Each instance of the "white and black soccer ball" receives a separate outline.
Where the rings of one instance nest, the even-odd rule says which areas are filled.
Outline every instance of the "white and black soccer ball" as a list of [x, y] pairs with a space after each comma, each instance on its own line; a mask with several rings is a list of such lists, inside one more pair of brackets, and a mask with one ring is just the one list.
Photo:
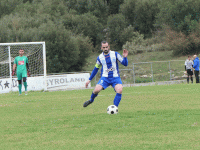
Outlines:
[[117, 114], [118, 112], [118, 107], [114, 105], [110, 105], [109, 107], [108, 105], [107, 112], [109, 114]]

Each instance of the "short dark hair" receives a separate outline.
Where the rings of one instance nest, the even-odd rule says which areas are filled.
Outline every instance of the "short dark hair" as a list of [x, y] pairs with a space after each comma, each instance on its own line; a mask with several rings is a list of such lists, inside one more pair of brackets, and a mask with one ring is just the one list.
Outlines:
[[19, 49], [24, 51], [24, 49], [20, 49], [22, 48]]
[[101, 44], [102, 47], [102, 44], [109, 43], [106, 41], [102, 41]]

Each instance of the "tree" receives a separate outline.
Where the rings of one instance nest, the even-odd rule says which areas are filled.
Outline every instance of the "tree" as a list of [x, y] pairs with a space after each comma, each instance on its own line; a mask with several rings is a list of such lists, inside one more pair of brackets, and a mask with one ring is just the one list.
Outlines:
[[120, 5], [123, 4], [124, 0], [109, 0], [108, 2], [107, 0], [107, 4], [109, 8], [108, 13], [110, 14], [108, 15], [114, 14], [118, 14], [119, 12]]
[[[41, 37], [42, 42], [44, 40], [46, 41], [47, 53], [47, 66], [48, 72], [61, 72], [76, 71], [80, 71], [82, 67], [85, 63], [85, 59], [89, 56], [84, 54], [86, 53], [89, 54], [92, 50], [92, 46], [90, 42], [89, 38], [82, 36], [73, 34], [73, 33], [65, 29], [66, 28], [62, 25], [56, 26], [53, 22], [49, 21], [48, 22], [42, 25], [38, 28], [40, 34], [39, 37]], [[84, 44], [88, 46], [82, 47]], [[80, 60], [82, 61], [80, 64]]]
[[109, 37], [110, 41], [109, 39], [110, 45], [111, 43], [114, 48], [115, 49], [119, 50], [119, 49], [121, 50], [123, 44], [121, 40], [120, 39], [121, 33], [127, 26], [127, 22], [126, 24], [125, 17], [121, 14], [117, 14], [113, 15], [110, 15], [108, 18], [107, 26], [108, 28]]
[[90, 13], [84, 13], [86, 14], [78, 15], [74, 15], [70, 14], [66, 15], [63, 17], [63, 21], [65, 26], [65, 28], [70, 30], [76, 34], [84, 34], [82, 35], [87, 36], [92, 39], [91, 40], [93, 44], [94, 48], [98, 43], [100, 43], [102, 36], [101, 31], [103, 30], [103, 26], [102, 24], [98, 22], [98, 18], [93, 15]]
[[[85, 59], [89, 56], [89, 54], [93, 49], [89, 38], [81, 34], [77, 35], [66, 29], [62, 22], [55, 22], [51, 20], [51, 18], [47, 19], [46, 22], [43, 18], [48, 14], [43, 14], [39, 17], [36, 15], [29, 18], [31, 19], [24, 19], [24, 14], [19, 14], [15, 13], [17, 14], [12, 14], [8, 16], [4, 16], [0, 23], [0, 35], [3, 35], [0, 41], [3, 42], [21, 42], [42, 41], [46, 41], [47, 69], [48, 73], [57, 72], [80, 71], [82, 67], [85, 63]], [[34, 27], [33, 23], [31, 27], [29, 24], [35, 19], [36, 20], [38, 19], [40, 23]]]
[[157, 27], [163, 27], [163, 25], [167, 25], [173, 30], [177, 31], [177, 32], [181, 31], [182, 32], [186, 35], [189, 35], [190, 32], [195, 31], [198, 25], [200, 14], [199, 15], [200, 7], [199, 9], [200, 1], [190, 0], [178, 0], [176, 1], [163, 1], [163, 3], [160, 3], [159, 6], [160, 7], [160, 11], [157, 15], [156, 24]]
[[156, 16], [160, 9], [159, 10], [158, 4], [161, 2], [157, 0], [150, 0], [152, 1], [146, 0], [126, 0], [123, 2], [125, 3], [121, 5], [120, 10], [120, 11], [124, 16], [130, 25], [131, 24], [135, 29], [135, 31], [139, 31], [141, 35], [143, 33], [145, 38], [151, 37], [152, 33], [155, 29], [154, 25], [156, 21]]
[[1, 0], [0, 5], [0, 18], [5, 15], [7, 15], [11, 13], [12, 13], [12, 12], [16, 7], [18, 5], [22, 3], [23, 3], [23, 1], [17, 0]]

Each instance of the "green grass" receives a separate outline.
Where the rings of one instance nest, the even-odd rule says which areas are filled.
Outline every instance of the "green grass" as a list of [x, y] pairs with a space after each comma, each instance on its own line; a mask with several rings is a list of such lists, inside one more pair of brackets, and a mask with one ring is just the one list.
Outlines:
[[18, 93], [0, 94], [0, 111], [1, 116], [0, 127], [0, 137], [1, 149], [5, 150], [9, 149], [22, 149], [26, 150], [33, 149], [49, 150], [54, 149], [73, 150], [81, 149], [90, 150], [125, 149], [129, 150], [136, 149], [140, 150], [145, 149], [200, 149], [200, 114], [199, 85], [195, 84], [181, 84], [177, 85], [154, 86], [138, 87], [123, 88], [123, 97], [119, 107], [119, 113], [116, 115], [108, 115], [106, 112], [107, 107], [112, 104], [115, 94], [112, 88], [109, 88], [99, 94], [94, 103], [83, 109], [82, 104], [91, 96], [92, 89], [83, 90], [48, 92], [31, 92], [26, 96], [18, 96]]

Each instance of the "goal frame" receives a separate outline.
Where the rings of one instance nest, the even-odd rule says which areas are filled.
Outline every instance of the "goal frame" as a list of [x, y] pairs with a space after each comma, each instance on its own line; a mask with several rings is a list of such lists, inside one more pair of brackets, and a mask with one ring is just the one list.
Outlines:
[[[47, 91], [46, 76], [47, 76], [46, 65], [46, 48], [45, 41], [41, 41], [43, 42], [22, 42], [6, 43], [0, 43], [0, 46], [6, 46], [8, 47], [9, 59], [9, 70], [10, 80], [12, 80], [12, 70], [11, 61], [11, 57], [10, 46], [21, 45], [31, 45], [29, 44], [33, 45], [36, 45], [41, 44], [43, 47], [43, 63], [44, 73], [43, 71], [44, 83], [45, 83], [44, 86], [44, 91]], [[12, 90], [12, 85], [11, 87], [11, 92]]]

